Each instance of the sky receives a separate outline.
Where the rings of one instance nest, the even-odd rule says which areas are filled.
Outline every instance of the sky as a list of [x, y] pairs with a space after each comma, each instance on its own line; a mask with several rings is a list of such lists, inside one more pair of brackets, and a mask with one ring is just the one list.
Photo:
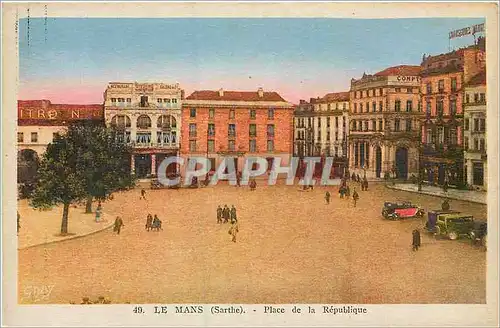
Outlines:
[[484, 22], [484, 18], [365, 19], [295, 18], [230, 18], [171, 18], [165, 19], [109, 18], [30, 18], [19, 22], [19, 99], [48, 99], [55, 103], [89, 104], [103, 102], [103, 93], [108, 82], [148, 82], [179, 83], [188, 95], [196, 90], [231, 90], [256, 91], [260, 86], [266, 91], [276, 91], [289, 102], [298, 103], [300, 99], [322, 96], [330, 92], [349, 91], [351, 78], [360, 78], [364, 73], [373, 74], [388, 67], [400, 65], [419, 65], [423, 54], [438, 54], [473, 43], [473, 36], [467, 36], [449, 41], [448, 33], [453, 30]]

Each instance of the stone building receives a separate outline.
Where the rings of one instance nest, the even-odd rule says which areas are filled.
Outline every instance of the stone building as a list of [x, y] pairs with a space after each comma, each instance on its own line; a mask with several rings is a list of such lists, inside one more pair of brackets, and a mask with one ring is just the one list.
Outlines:
[[478, 74], [485, 66], [485, 52], [478, 46], [472, 46], [436, 56], [424, 56], [422, 63], [421, 82], [422, 102], [425, 113], [422, 123], [421, 137], [422, 147], [420, 161], [420, 166], [422, 178], [425, 182], [435, 185], [442, 185], [446, 181], [449, 186], [459, 186], [464, 184], [464, 156], [463, 147], [464, 113], [463, 109], [464, 87], [472, 77]]
[[[183, 97], [183, 91], [178, 84], [154, 83], [135, 83], [111, 82], [107, 87], [104, 96], [105, 120], [107, 125], [117, 128], [123, 141], [129, 143], [133, 146], [133, 155], [131, 159], [131, 169], [138, 178], [146, 178], [156, 175], [159, 166], [165, 157], [179, 155], [181, 124], [181, 105]], [[176, 170], [175, 166], [168, 166], [172, 173]]]
[[268, 170], [270, 170], [273, 157], [280, 157], [283, 165], [288, 165], [293, 145], [293, 105], [285, 100], [276, 92], [265, 92], [261, 87], [256, 91], [228, 91], [221, 89], [217, 91], [196, 91], [187, 97], [183, 103], [182, 118], [182, 132], [181, 155], [187, 158], [194, 156], [209, 158], [213, 172], [221, 164], [222, 158], [230, 157], [234, 159], [235, 167], [238, 172], [242, 170], [247, 156], [260, 156], [268, 159]]
[[487, 190], [487, 161], [486, 110], [486, 69], [471, 78], [465, 87], [464, 112], [464, 166], [465, 180], [469, 186], [482, 190]]
[[422, 115], [419, 93], [420, 85], [420, 66], [402, 65], [388, 68], [373, 75], [364, 74], [362, 78], [351, 80], [350, 100], [349, 131], [349, 164], [350, 170], [362, 176], [366, 174], [367, 178], [383, 178], [388, 173], [403, 179], [418, 174], [419, 122]]
[[295, 131], [294, 138], [294, 154], [299, 157], [310, 156], [334, 157], [334, 169], [337, 175], [341, 175], [344, 170], [347, 166], [347, 145], [349, 105], [349, 92], [339, 92], [337, 93], [329, 93], [321, 98], [311, 98], [309, 103], [303, 101], [296, 107], [295, 112], [294, 127]]

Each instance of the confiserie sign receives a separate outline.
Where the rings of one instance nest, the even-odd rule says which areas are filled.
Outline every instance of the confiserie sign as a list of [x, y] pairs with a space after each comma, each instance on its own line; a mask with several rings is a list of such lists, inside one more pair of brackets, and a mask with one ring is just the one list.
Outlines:
[[480, 24], [478, 24], [460, 29], [449, 32], [449, 39], [451, 39], [468, 35], [474, 35], [477, 33], [484, 32], [484, 23]]

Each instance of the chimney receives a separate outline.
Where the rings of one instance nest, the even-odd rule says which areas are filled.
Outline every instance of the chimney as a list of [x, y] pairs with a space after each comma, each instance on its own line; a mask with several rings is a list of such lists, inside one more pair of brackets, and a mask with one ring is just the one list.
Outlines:
[[260, 87], [258, 90], [258, 94], [260, 98], [263, 98], [264, 94], [263, 88]]
[[223, 97], [224, 96], [224, 92], [222, 88], [220, 89], [219, 90], [219, 97]]

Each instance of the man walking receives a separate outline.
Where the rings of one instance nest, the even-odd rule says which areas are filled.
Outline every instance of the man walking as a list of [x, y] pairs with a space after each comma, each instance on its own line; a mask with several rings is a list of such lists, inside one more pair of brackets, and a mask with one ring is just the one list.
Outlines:
[[235, 221], [231, 226], [229, 230], [229, 233], [232, 237], [232, 242], [236, 243], [236, 236], [239, 231], [239, 229], [237, 221]]
[[230, 211], [230, 219], [232, 224], [235, 224], [233, 223], [237, 222], [237, 218], [236, 209], [233, 204]]
[[220, 205], [219, 205], [217, 209], [217, 223], [220, 224], [222, 223], [223, 210], [222, 209]]
[[359, 198], [359, 196], [356, 190], [356, 188], [354, 188], [353, 195], [354, 207], [356, 207], [357, 202]]
[[141, 189], [141, 195], [140, 199], [142, 199], [146, 200], [146, 193], [145, 189]]
[[223, 223], [225, 223], [229, 222], [230, 216], [230, 211], [227, 205], [224, 205], [223, 211], [223, 215], [224, 221]]
[[413, 236], [412, 241], [413, 251], [417, 251], [421, 244], [421, 240], [420, 233], [418, 229], [414, 229], [416, 230], [413, 230], [412, 235]]
[[147, 219], [145, 227], [147, 231], [150, 231], [151, 227], [152, 229], [153, 218], [151, 214], [148, 214], [147, 217]]
[[115, 233], [120, 234], [121, 228], [124, 226], [123, 221], [121, 218], [122, 217], [117, 216], [115, 220], [114, 227], [114, 232], [117, 232]]
[[330, 203], [330, 199], [331, 195], [329, 191], [326, 191], [325, 198], [327, 205], [331, 204]]

